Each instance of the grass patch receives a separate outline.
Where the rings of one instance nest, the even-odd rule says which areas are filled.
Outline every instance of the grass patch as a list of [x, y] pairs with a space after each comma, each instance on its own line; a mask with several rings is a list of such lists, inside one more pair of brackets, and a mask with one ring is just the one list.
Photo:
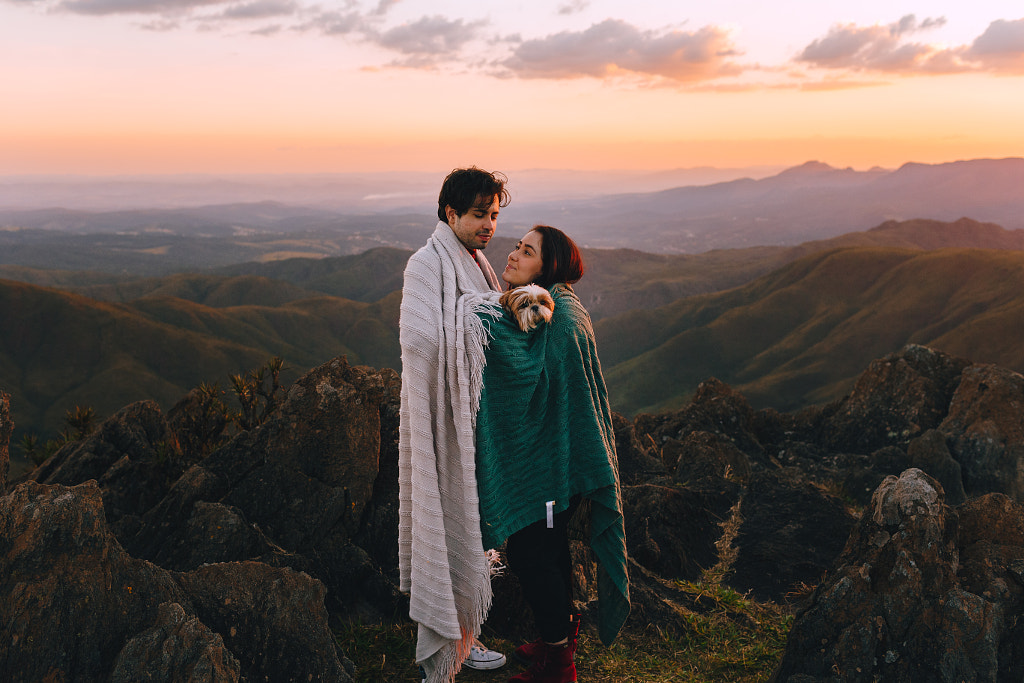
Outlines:
[[[679, 587], [691, 596], [697, 609], [686, 616], [683, 633], [674, 633], [655, 625], [625, 630], [611, 648], [604, 647], [595, 635], [585, 630], [581, 635], [576, 660], [579, 680], [592, 683], [751, 683], [767, 681], [783, 653], [793, 616], [774, 603], [758, 603], [728, 588], [700, 583], [678, 582]], [[336, 633], [341, 649], [357, 666], [357, 683], [419, 683], [418, 668], [413, 664], [416, 628], [411, 622], [391, 625], [353, 626]], [[512, 661], [499, 671], [481, 672], [464, 669], [456, 680], [467, 683], [500, 683], [523, 669]], [[485, 640], [487, 645], [508, 655], [519, 644], [494, 638]]]

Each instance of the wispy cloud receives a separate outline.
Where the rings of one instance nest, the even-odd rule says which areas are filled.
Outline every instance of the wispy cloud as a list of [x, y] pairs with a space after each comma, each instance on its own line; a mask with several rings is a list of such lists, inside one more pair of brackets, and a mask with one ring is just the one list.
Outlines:
[[1010, 73], [1024, 73], [1024, 19], [1014, 21], [996, 20], [971, 45], [950, 47], [908, 40], [910, 36], [944, 25], [945, 18], [927, 19], [919, 23], [914, 15], [906, 15], [897, 22], [887, 25], [862, 26], [847, 24], [833, 26], [825, 37], [813, 41], [795, 58], [796, 62], [815, 68], [901, 75], [944, 74], [977, 71], [1000, 71]]
[[650, 31], [641, 29], [619, 20], [609, 19], [578, 32], [565, 31], [542, 38], [524, 41], [514, 48], [512, 56], [501, 63], [508, 74], [523, 78], [544, 78], [555, 79], [589, 77], [601, 78], [626, 74], [658, 77], [677, 82], [694, 82], [738, 73], [741, 69], [729, 59], [738, 55], [726, 30], [711, 26], [688, 32], [677, 30]]
[[346, 35], [363, 30], [366, 23], [363, 15], [356, 11], [332, 11], [328, 12], [317, 12], [297, 26], [296, 29], [302, 31], [314, 31], [330, 36]]
[[572, 15], [581, 12], [587, 8], [590, 4], [589, 0], [571, 0], [558, 6], [557, 11], [558, 15]]
[[977, 38], [963, 53], [965, 58], [974, 62], [991, 71], [1018, 74], [1024, 74], [1024, 18], [1016, 20], [998, 20], [991, 23], [983, 34]]
[[134, 14], [150, 14], [171, 15], [185, 13], [198, 8], [224, 4], [230, 0], [66, 0], [59, 4], [57, 8], [73, 13], [89, 15]]
[[402, 0], [380, 0], [376, 8], [372, 12], [373, 15], [378, 16], [383, 16], [387, 14], [390, 8], [398, 4]]
[[226, 19], [262, 19], [272, 17], [292, 16], [299, 7], [290, 0], [254, 0], [251, 2], [236, 4], [226, 8], [220, 16]]
[[901, 71], [920, 67], [937, 50], [924, 43], [905, 42], [906, 37], [945, 24], [945, 18], [927, 19], [919, 23], [913, 15], [908, 15], [893, 24], [862, 27], [852, 24], [834, 25], [826, 36], [810, 43], [795, 60], [821, 68], [888, 71]]
[[383, 47], [420, 60], [436, 61], [454, 58], [467, 43], [477, 38], [479, 31], [487, 23], [482, 21], [467, 22], [460, 19], [451, 20], [441, 16], [421, 17], [414, 22], [404, 24], [379, 32], [369, 32], [368, 36], [377, 44]]

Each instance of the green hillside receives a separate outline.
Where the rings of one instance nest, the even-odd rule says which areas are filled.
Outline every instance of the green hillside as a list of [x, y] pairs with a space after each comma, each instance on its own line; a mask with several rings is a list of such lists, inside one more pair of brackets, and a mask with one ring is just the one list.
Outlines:
[[[950, 224], [927, 221], [889, 222], [872, 230], [799, 246], [716, 251], [698, 255], [666, 256], [626, 250], [587, 250], [588, 273], [577, 289], [597, 324], [598, 340], [615, 410], [629, 414], [675, 407], [686, 401], [698, 383], [713, 375], [745, 392], [755, 404], [786, 410], [839, 397], [868, 361], [915, 341], [974, 359], [1024, 369], [1017, 342], [1022, 331], [1019, 293], [1021, 251], [996, 251], [1019, 245], [1022, 233], [965, 219]], [[125, 278], [95, 273], [4, 267], [20, 279], [74, 289], [77, 293], [0, 279], [0, 388], [12, 393], [19, 431], [55, 432], [68, 408], [85, 404], [105, 415], [139, 398], [153, 398], [168, 407], [201, 381], [219, 381], [280, 355], [296, 373], [344, 353], [354, 363], [400, 368], [397, 326], [401, 279], [408, 251], [382, 247], [353, 256], [243, 264], [213, 273], [184, 273], [155, 278]], [[487, 249], [497, 270], [514, 240], [504, 236]], [[983, 250], [921, 250], [952, 245], [987, 247]], [[868, 245], [836, 250], [836, 245]]]
[[847, 248], [811, 255], [742, 287], [720, 293], [685, 299], [655, 310], [634, 312], [601, 321], [595, 325], [613, 407], [627, 414], [657, 411], [684, 404], [699, 383], [712, 375], [734, 386], [756, 405], [790, 410], [840, 397], [870, 361], [914, 342], [978, 361], [996, 363], [1015, 370], [1024, 370], [1024, 348], [1018, 342], [1024, 330], [1024, 253], [1015, 251], [945, 249], [933, 251], [872, 248]]
[[200, 382], [219, 381], [226, 387], [228, 375], [258, 367], [272, 356], [282, 356], [294, 375], [339, 355], [347, 355], [351, 363], [395, 367], [399, 365], [397, 322], [400, 296], [397, 292], [372, 304], [319, 295], [276, 305], [246, 305], [215, 308], [174, 297], [145, 297], [126, 304], [105, 303], [67, 292], [0, 279], [0, 316], [6, 322], [0, 329], [0, 386], [10, 394], [18, 432], [54, 433], [61, 425], [65, 411], [77, 405], [90, 406], [105, 416], [136, 400], [155, 399], [167, 408]]

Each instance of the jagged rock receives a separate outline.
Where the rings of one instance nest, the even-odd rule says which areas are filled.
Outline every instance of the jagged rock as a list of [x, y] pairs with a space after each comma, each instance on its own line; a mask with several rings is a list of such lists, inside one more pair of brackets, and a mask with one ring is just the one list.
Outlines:
[[107, 527], [99, 488], [92, 482], [70, 488], [25, 482], [0, 499], [0, 637], [0, 661], [4, 661], [4, 674], [11, 680], [31, 681], [54, 680], [103, 680], [111, 673], [116, 655], [131, 637], [156, 623], [159, 603], [168, 602], [188, 603], [188, 598], [169, 573], [147, 562], [132, 558], [119, 547]]
[[[161, 614], [160, 605], [178, 604], [185, 616], [178, 624], [195, 640], [192, 647], [167, 654], [185, 670], [167, 672], [171, 680], [188, 680], [187, 673], [208, 657], [229, 669], [229, 657], [217, 655], [216, 639], [206, 631], [218, 634], [239, 664], [240, 676], [248, 680], [289, 680], [350, 681], [327, 626], [323, 584], [303, 574], [258, 563], [223, 563], [180, 574], [127, 555], [107, 526], [99, 487], [92, 481], [73, 487], [39, 484], [28, 480], [0, 499], [0, 661], [4, 661], [4, 676], [10, 680], [108, 680], [119, 666], [126, 675], [142, 665], [140, 658], [161, 656], [144, 646], [161, 632], [176, 631], [173, 615]], [[275, 649], [256, 652], [257, 645]]]
[[993, 365], [976, 365], [964, 370], [962, 380], [951, 402], [948, 414], [938, 429], [946, 436], [953, 456], [961, 465], [963, 486], [968, 495], [978, 495], [990, 492], [1001, 492], [1018, 501], [1024, 500], [1024, 414], [1024, 377], [1017, 373]]
[[91, 434], [82, 440], [68, 443], [30, 474], [29, 478], [40, 483], [73, 486], [92, 479], [99, 481], [104, 492], [104, 505], [107, 518], [113, 522], [129, 514], [141, 514], [157, 503], [165, 495], [169, 483], [182, 473], [174, 453], [174, 440], [158, 405], [152, 401], [142, 401], [127, 406], [105, 421]]
[[904, 450], [896, 446], [886, 446], [875, 451], [866, 457], [856, 454], [840, 454], [836, 459], [836, 463], [843, 473], [842, 482], [844, 492], [859, 504], [866, 505], [877, 488], [887, 476], [900, 473], [910, 467], [910, 459]]
[[650, 434], [657, 445], [661, 446], [671, 438], [682, 442], [691, 432], [702, 431], [721, 435], [732, 441], [734, 445], [754, 462], [762, 462], [765, 456], [764, 449], [755, 432], [756, 427], [755, 412], [744, 397], [720, 380], [710, 378], [699, 385], [690, 404], [677, 412], [662, 416], [641, 416], [637, 418], [637, 430], [639, 434]]
[[175, 481], [164, 498], [140, 518], [116, 522], [111, 525], [123, 546], [133, 555], [148, 559], [169, 568], [182, 544], [189, 544], [193, 541], [182, 533], [185, 521], [189, 519], [197, 501], [217, 501], [226, 490], [226, 482], [201, 466], [194, 465]]
[[872, 362], [866, 371], [859, 376], [851, 393], [831, 408], [824, 437], [825, 444], [833, 450], [841, 452], [869, 453], [889, 445], [901, 445], [933, 428], [937, 428], [945, 416], [962, 371], [971, 364], [968, 360], [954, 357], [923, 346], [909, 344], [898, 352]]
[[399, 374], [390, 370], [381, 370], [379, 374], [383, 388], [383, 394], [379, 405], [380, 413], [380, 451], [377, 474], [372, 495], [363, 511], [361, 528], [353, 537], [353, 541], [368, 554], [387, 575], [396, 586], [399, 581], [397, 532], [399, 512], [398, 495], [398, 454], [401, 381]]
[[178, 580], [194, 601], [197, 616], [212, 629], [221, 635], [228, 648], [245, 664], [242, 671], [247, 681], [351, 681], [328, 624], [324, 584], [306, 574], [286, 569], [273, 568], [258, 562], [232, 562], [207, 565], [179, 576]]
[[[240, 434], [183, 474], [163, 499], [132, 525], [123, 525], [125, 544], [133, 553], [167, 567], [185, 571], [209, 562], [255, 560], [311, 573], [326, 584], [332, 611], [353, 619], [391, 619], [405, 602], [397, 590], [397, 446], [399, 381], [396, 372], [352, 367], [341, 357], [311, 371], [293, 384], [279, 408], [264, 425]], [[187, 420], [179, 413], [179, 424]]]
[[179, 680], [218, 683], [238, 682], [240, 673], [240, 663], [224, 645], [223, 639], [195, 617], [188, 617], [180, 604], [168, 602], [160, 604], [157, 621], [154, 626], [130, 639], [118, 654], [111, 677], [111, 683], [136, 683], [142, 681], [157, 683], [172, 683]]
[[744, 483], [751, 477], [751, 467], [748, 457], [730, 440], [712, 433], [701, 431], [695, 431], [686, 435], [683, 440], [671, 439], [665, 442], [662, 451], [666, 466], [674, 469], [673, 479], [682, 484], [694, 484], [705, 481], [713, 482], [723, 478]]
[[666, 474], [666, 469], [657, 453], [657, 446], [649, 434], [639, 436], [634, 422], [627, 420], [618, 413], [612, 413], [616, 444], [616, 452], [618, 461], [620, 482], [626, 485], [640, 483], [655, 477]]
[[750, 591], [758, 599], [785, 602], [805, 585], [817, 585], [843, 547], [856, 520], [840, 500], [808, 482], [796, 480], [789, 474], [778, 471], [757, 472], [752, 476], [739, 508], [739, 515], [743, 519], [733, 543], [738, 551], [728, 581], [731, 586], [743, 592]]
[[6, 489], [9, 473], [10, 458], [9, 453], [9, 443], [14, 427], [14, 423], [10, 415], [10, 399], [7, 393], [0, 391], [0, 493]]
[[729, 511], [739, 494], [740, 485], [720, 478], [717, 489], [708, 488], [694, 489], [686, 487], [649, 484], [622, 487], [623, 514], [625, 519], [627, 547], [630, 556], [649, 569], [665, 577], [691, 579], [699, 578], [703, 570], [712, 566], [719, 560], [715, 544], [722, 536], [721, 522], [729, 518]]
[[916, 468], [885, 479], [830, 573], [798, 613], [790, 633], [785, 654], [772, 680], [779, 682], [837, 681], [948, 682], [970, 680], [1019, 680], [1024, 669], [1024, 634], [1018, 620], [1024, 595], [1020, 572], [1024, 567], [1024, 508], [1000, 494], [989, 494], [954, 509], [944, 504], [944, 493], [939, 482]]
[[950, 505], [960, 505], [966, 498], [962, 477], [961, 466], [952, 456], [946, 443], [945, 434], [933, 428], [908, 444], [907, 454], [909, 461], [908, 466], [918, 468], [938, 480], [946, 494], [946, 503]]
[[174, 534], [156, 549], [153, 560], [163, 567], [180, 571], [193, 570], [206, 564], [253, 558], [257, 558], [274, 566], [289, 566], [295, 569], [306, 569], [309, 563], [302, 557], [284, 552], [268, 539], [263, 533], [248, 522], [237, 508], [219, 503], [212, 503], [200, 500], [195, 502], [188, 520], [184, 526], [175, 530]]
[[343, 359], [336, 359], [307, 373], [293, 384], [279, 410], [263, 425], [234, 439], [202, 462], [202, 466], [226, 481], [228, 489], [222, 502], [236, 506], [280, 546], [292, 551], [309, 549], [337, 528], [350, 534], [357, 530], [377, 477], [380, 448], [380, 404], [384, 388], [380, 374], [349, 366]]

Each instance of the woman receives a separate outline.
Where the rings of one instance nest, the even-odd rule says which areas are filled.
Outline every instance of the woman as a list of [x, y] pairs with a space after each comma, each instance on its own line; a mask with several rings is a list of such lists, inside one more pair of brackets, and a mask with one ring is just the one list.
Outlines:
[[570, 286], [583, 276], [583, 262], [576, 244], [556, 227], [537, 225], [511, 251], [502, 278], [510, 288], [532, 283], [548, 288], [556, 305], [550, 323], [523, 333], [509, 315], [488, 323], [490, 335], [477, 420], [477, 477], [484, 548], [495, 548], [507, 541], [507, 562], [522, 584], [524, 596], [533, 611], [540, 639], [516, 649], [516, 657], [530, 661], [530, 669], [510, 680], [515, 682], [564, 683], [576, 680], [574, 656], [579, 620], [573, 615], [572, 566], [567, 533], [568, 523], [581, 497], [590, 500], [591, 545], [599, 561], [599, 630], [602, 641], [611, 644], [629, 611], [625, 545], [611, 414], [590, 318]]

